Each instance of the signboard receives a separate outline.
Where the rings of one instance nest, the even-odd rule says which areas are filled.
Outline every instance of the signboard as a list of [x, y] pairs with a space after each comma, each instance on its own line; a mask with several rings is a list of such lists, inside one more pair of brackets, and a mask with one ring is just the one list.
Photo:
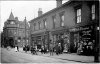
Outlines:
[[69, 31], [73, 32], [86, 30], [90, 29], [91, 25], [90, 27], [83, 27], [73, 28], [69, 30]]
[[89, 29], [88, 30], [84, 30], [80, 32], [80, 34], [82, 38], [83, 41], [88, 42], [93, 40], [93, 34], [94, 36], [93, 31], [94, 30], [90, 27], [92, 26], [88, 27]]

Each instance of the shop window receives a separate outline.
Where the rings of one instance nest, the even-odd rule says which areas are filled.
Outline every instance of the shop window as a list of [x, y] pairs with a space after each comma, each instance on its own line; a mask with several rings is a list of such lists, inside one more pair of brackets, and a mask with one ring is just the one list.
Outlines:
[[76, 9], [76, 19], [77, 23], [80, 23], [81, 21], [81, 8], [77, 8], [79, 9]]
[[96, 19], [95, 18], [95, 6], [94, 3], [91, 7], [91, 8], [92, 20]]

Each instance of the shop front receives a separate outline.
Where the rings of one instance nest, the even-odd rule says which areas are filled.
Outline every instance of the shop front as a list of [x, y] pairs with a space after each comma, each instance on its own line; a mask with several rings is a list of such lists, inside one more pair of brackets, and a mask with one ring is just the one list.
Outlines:
[[51, 32], [52, 36], [53, 39], [52, 39], [54, 46], [59, 45], [61, 46], [61, 52], [68, 52], [69, 45], [68, 47], [69, 41], [69, 33], [67, 29], [63, 29], [61, 30], [56, 30]]
[[70, 42], [71, 42], [70, 47], [70, 49], [71, 47], [70, 52], [73, 52], [79, 54], [92, 55], [94, 54], [94, 49], [95, 39], [94, 26], [92, 25], [88, 25], [86, 26], [78, 27], [70, 29]]
[[31, 43], [33, 47], [37, 47], [37, 49], [41, 49], [43, 47], [47, 49], [48, 49], [49, 43], [48, 45], [49, 41], [48, 43], [49, 39], [49, 37], [48, 32], [44, 32], [39, 34], [34, 34], [31, 38], [32, 42], [31, 40]]
[[42, 40], [41, 36], [33, 36], [35, 37], [31, 37], [31, 46], [35, 48], [36, 47], [38, 48], [36, 49], [41, 49], [42, 43], [42, 42], [41, 38]]

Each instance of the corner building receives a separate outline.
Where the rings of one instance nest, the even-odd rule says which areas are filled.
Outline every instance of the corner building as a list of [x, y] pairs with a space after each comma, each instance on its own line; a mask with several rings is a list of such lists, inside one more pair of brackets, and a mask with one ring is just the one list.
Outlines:
[[14, 17], [13, 13], [11, 11], [11, 13], [8, 19], [6, 20], [8, 21], [5, 21], [3, 29], [3, 36], [2, 40], [4, 47], [11, 46], [12, 47], [16, 46], [23, 47], [25, 45], [29, 45], [29, 26], [27, 21], [26, 23], [26, 19], [25, 17], [24, 21], [20, 21], [19, 22], [18, 17]]
[[[63, 51], [66, 50], [72, 53], [76, 53], [78, 49], [80, 42], [83, 42], [84, 48], [83, 52], [86, 53], [90, 52], [90, 54], [94, 52], [94, 48], [99, 46], [97, 46], [97, 45], [99, 41], [98, 34], [99, 36], [99, 29], [96, 28], [99, 28], [99, 1], [93, 1], [95, 0], [88, 1], [84, 0], [80, 1], [81, 0], [74, 1], [76, 0], [70, 0], [67, 2], [63, 4], [61, 4], [62, 0], [56, 0], [57, 2], [57, 7], [51, 10], [44, 14], [41, 13], [37, 18], [31, 20], [30, 23], [30, 30], [31, 40], [31, 44], [34, 46], [36, 46], [40, 48], [43, 46], [48, 48], [49, 50], [49, 46], [51, 42], [49, 41], [51, 40], [55, 47], [56, 44], [61, 44], [61, 47]], [[91, 48], [91, 52], [90, 50], [89, 48]], [[40, 9], [39, 11], [41, 11]]]

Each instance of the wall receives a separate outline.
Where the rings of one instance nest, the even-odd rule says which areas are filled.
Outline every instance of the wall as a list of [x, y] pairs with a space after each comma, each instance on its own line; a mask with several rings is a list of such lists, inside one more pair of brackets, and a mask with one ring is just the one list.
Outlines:
[[[64, 13], [65, 17], [64, 19], [66, 20], [64, 22], [65, 26], [71, 27], [75, 25], [75, 15], [74, 8], [71, 6], [66, 6], [68, 5], [64, 6], [56, 10], [52, 11], [52, 12], [47, 14], [43, 16], [40, 16], [42, 17], [34, 21], [31, 21], [30, 25], [32, 26], [30, 26], [32, 33], [32, 34], [36, 32], [33, 30], [34, 28], [33, 24], [34, 25], [35, 22], [37, 24], [36, 29], [36, 31], [39, 31], [44, 30], [43, 27], [44, 27], [43, 23], [43, 21], [46, 17], [47, 21], [47, 28], [48, 30], [52, 30], [53, 28], [53, 21], [52, 16], [56, 15], [56, 22], [57, 20], [56, 24], [56, 28], [59, 28], [60, 26], [60, 18], [59, 14], [63, 12], [66, 12]], [[39, 29], [38, 24], [39, 20], [40, 21], [42, 22], [42, 29], [39, 30], [38, 27]], [[32, 23], [32, 24], [31, 25], [31, 23]]]

